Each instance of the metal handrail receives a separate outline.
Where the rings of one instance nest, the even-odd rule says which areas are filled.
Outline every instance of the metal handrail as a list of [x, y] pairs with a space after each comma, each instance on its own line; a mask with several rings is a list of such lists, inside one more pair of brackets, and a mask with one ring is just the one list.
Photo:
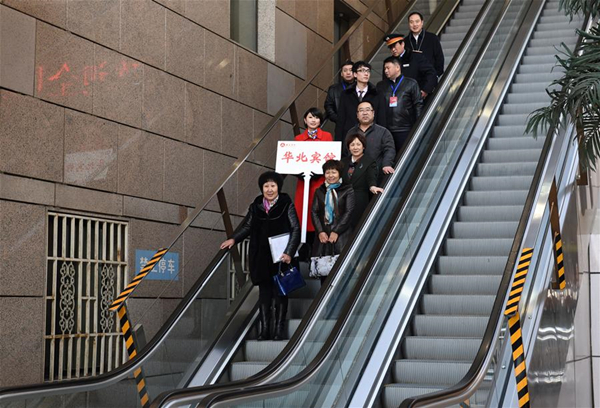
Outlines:
[[[503, 275], [481, 345], [469, 370], [457, 385], [447, 389], [407, 399], [401, 404], [401, 408], [427, 406], [446, 406], [453, 403], [459, 403], [466, 400], [477, 390], [484, 378], [492, 358], [491, 354], [498, 340], [503, 325], [504, 317], [503, 313], [505, 305], [511, 286], [512, 278], [525, 236], [525, 232], [533, 211], [537, 192], [541, 183], [546, 162], [548, 158], [556, 129], [551, 127], [548, 131], [533, 178], [533, 181], [528, 193]], [[590, 19], [589, 14], [584, 21], [583, 29], [588, 26]], [[577, 43], [579, 45], [582, 39], [580, 36]]]
[[[357, 283], [344, 308], [331, 334], [315, 358], [300, 374], [289, 380], [283, 381], [277, 384], [269, 384], [256, 387], [250, 390], [234, 390], [229, 393], [233, 397], [226, 396], [222, 393], [216, 393], [208, 396], [201, 401], [200, 406], [208, 406], [226, 399], [228, 403], [245, 397], [249, 395], [256, 395], [286, 393], [289, 389], [298, 387], [307, 382], [331, 352], [333, 345], [347, 322], [347, 318], [354, 307], [375, 264], [379, 251], [377, 250], [369, 260], [366, 267], [362, 271]], [[177, 396], [180, 403], [188, 403], [197, 402], [198, 398], [193, 389], [175, 391], [165, 398], [163, 402], [174, 402], [171, 397]], [[386, 225], [386, 230], [381, 233], [376, 248], [381, 249], [387, 238], [388, 233], [393, 226], [391, 222]], [[395, 211], [396, 216], [402, 212], [410, 193], [403, 195]], [[412, 172], [407, 184], [412, 189], [419, 176], [418, 172]], [[412, 142], [402, 157], [402, 161], [406, 161], [408, 155], [417, 140], [411, 138]], [[468, 81], [464, 80], [456, 96], [456, 100], [466, 88]], [[428, 118], [424, 117], [415, 127], [421, 131]], [[303, 324], [298, 328], [294, 336], [303, 329], [309, 329], [307, 321], [303, 320]], [[464, 42], [456, 55], [464, 55], [463, 49], [469, 46], [469, 42]], [[432, 150], [438, 139], [433, 139], [427, 144], [428, 152]], [[420, 164], [428, 159], [428, 154], [422, 154], [419, 159]], [[465, 77], [472, 77], [475, 63]], [[282, 359], [287, 358], [284, 350], [277, 358]], [[486, 45], [491, 42], [493, 29], [486, 41]], [[484, 54], [485, 45], [478, 54], [479, 58]], [[456, 59], [449, 68], [449, 72], [453, 70]], [[444, 81], [441, 87], [452, 85]], [[474, 24], [469, 35], [477, 28]], [[498, 26], [500, 18], [493, 25]], [[484, 9], [478, 18], [484, 15]], [[440, 126], [445, 125], [443, 120]], [[419, 132], [415, 131], [412, 136]], [[439, 132], [432, 132], [433, 135]]]
[[[203, 287], [227, 254], [227, 250], [220, 250], [191, 289], [178, 305], [169, 318], [143, 350], [134, 358], [108, 373], [93, 377], [71, 380], [58, 383], [52, 383], [36, 384], [4, 388], [0, 388], [0, 402], [13, 400], [21, 398], [33, 398], [73, 392], [83, 392], [107, 386], [125, 378], [151, 356], [151, 355], [177, 322], [181, 314], [189, 307], [196, 295]], [[295, 92], [266, 125], [241, 156], [234, 162], [228, 175], [222, 177], [212, 194], [205, 197], [201, 201], [180, 225], [169, 245], [165, 247], [169, 250], [175, 245], [187, 229], [237, 172], [283, 116], [308, 87], [327, 67], [329, 62], [333, 57], [371, 14], [380, 2], [374, 1], [334, 46], [322, 63], [314, 73], [306, 79], [299, 89]]]

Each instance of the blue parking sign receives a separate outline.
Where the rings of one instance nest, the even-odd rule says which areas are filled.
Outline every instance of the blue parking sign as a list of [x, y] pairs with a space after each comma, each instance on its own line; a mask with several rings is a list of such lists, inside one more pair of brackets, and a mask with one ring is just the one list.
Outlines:
[[[179, 273], [179, 254], [175, 252], [167, 252], [164, 256], [154, 267], [151, 272], [144, 278], [150, 280], [165, 280], [169, 281], [174, 280], [178, 281]], [[136, 249], [135, 253], [136, 257], [136, 274], [146, 265], [156, 252], [152, 250], [144, 250]]]

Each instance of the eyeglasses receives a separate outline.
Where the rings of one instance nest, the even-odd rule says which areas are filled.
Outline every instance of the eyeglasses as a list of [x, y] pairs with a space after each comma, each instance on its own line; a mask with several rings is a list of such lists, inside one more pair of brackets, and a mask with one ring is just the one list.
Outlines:
[[371, 108], [360, 108], [359, 110], [358, 108], [358, 113], [363, 113], [368, 112], [366, 113], [373, 111], [373, 109]]
[[361, 68], [356, 71], [357, 73], [361, 73], [370, 74], [371, 70], [367, 68]]

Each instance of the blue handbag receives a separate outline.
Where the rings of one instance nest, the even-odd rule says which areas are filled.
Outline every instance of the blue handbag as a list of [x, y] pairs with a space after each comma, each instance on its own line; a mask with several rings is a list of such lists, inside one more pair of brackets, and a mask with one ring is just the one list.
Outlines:
[[286, 271], [282, 271], [281, 267], [282, 261], [279, 265], [279, 270], [276, 275], [273, 276], [273, 279], [278, 291], [281, 296], [288, 296], [292, 292], [305, 286], [306, 284], [298, 268], [294, 266], [290, 266], [290, 268]]

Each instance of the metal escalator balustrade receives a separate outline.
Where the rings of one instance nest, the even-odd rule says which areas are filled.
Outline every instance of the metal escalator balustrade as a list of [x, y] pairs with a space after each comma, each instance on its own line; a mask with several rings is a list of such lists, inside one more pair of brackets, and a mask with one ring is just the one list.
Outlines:
[[[419, 224], [419, 217], [423, 217], [424, 212], [424, 207], [427, 207], [428, 203], [422, 200], [418, 200], [417, 202], [413, 202], [413, 204], [409, 204], [406, 206], [412, 210], [411, 214], [404, 219], [403, 226], [399, 230], [399, 236], [408, 236], [411, 234], [414, 234]], [[451, 161], [452, 156], [459, 152], [461, 149], [455, 150], [458, 143], [454, 140], [444, 142], [443, 144], [441, 141], [437, 146], [439, 153], [433, 160], [437, 160], [439, 165], [439, 163], [446, 164], [447, 161]], [[321, 397], [325, 398], [328, 402], [326, 404], [333, 401], [328, 400], [326, 396], [322, 392], [320, 397], [316, 391], [317, 385], [310, 389], [303, 390], [295, 396], [291, 396], [281, 401], [272, 401], [273, 403], [286, 405], [287, 403], [291, 403], [298, 400], [297, 396], [300, 394], [305, 394], [314, 398]], [[498, 8], [501, 10], [496, 10], [496, 14], [494, 14], [494, 17], [489, 20], [484, 20], [478, 28], [485, 26], [486, 28], [486, 33], [488, 33], [491, 27], [495, 26], [494, 21], [498, 20], [499, 16], [503, 14], [505, 10], [502, 3]], [[475, 93], [472, 99], [476, 99], [476, 103], [483, 104], [485, 99], [483, 96], [485, 93], [486, 85], [480, 85], [478, 89], [480, 94]], [[186, 397], [168, 404], [165, 406], [177, 406], [194, 401], [193, 396], [188, 394]], [[444, 170], [443, 166], [431, 166], [430, 176], [435, 176], [439, 177], [444, 174]], [[245, 397], [239, 396], [234, 392], [233, 397], [228, 399], [225, 396], [218, 401], [227, 401], [226, 403], [230, 405], [237, 397], [241, 400]], [[489, 36], [475, 36], [474, 38], [479, 41], [484, 42], [493, 35], [490, 34]], [[273, 393], [280, 392], [285, 392], [280, 390], [276, 391], [275, 392], [275, 388], [281, 386], [266, 386], [258, 388], [263, 389], [273, 389]], [[498, 71], [493, 69], [489, 69], [485, 71], [488, 76], [493, 75]], [[373, 285], [381, 288], [382, 287], [387, 287], [388, 282], [382, 285], [380, 280], [377, 285]], [[421, 129], [428, 126], [425, 124], [429, 124], [432, 122], [423, 121], [421, 124]], [[469, 89], [475, 89], [475, 87], [469, 87], [465, 84], [463, 84], [462, 90]], [[304, 404], [315, 405], [315, 402], [316, 401], [304, 401]], [[466, 127], [469, 123], [469, 121], [462, 121], [461, 125]], [[364, 304], [373, 305], [377, 305], [379, 302], [367, 302]], [[365, 313], [372, 316], [373, 315], [372, 310], [370, 311], [365, 309]], [[434, 188], [437, 187], [437, 183], [440, 179], [436, 179], [433, 183]], [[478, 109], [473, 110], [473, 101], [470, 105], [472, 112], [476, 112]], [[425, 195], [428, 191], [420, 191], [421, 197]], [[474, 50], [467, 47], [464, 51], [469, 50], [474, 53], [477, 54]], [[480, 80], [476, 83], [484, 84], [487, 82], [484, 80]], [[504, 37], [505, 40], [511, 34], [510, 30]], [[405, 245], [410, 242], [410, 237], [402, 244]], [[355, 327], [361, 327], [360, 323], [355, 325], [348, 325]], [[356, 350], [356, 342], [350, 346]], [[450, 71], [454, 71], [456, 74], [456, 67], [453, 68], [451, 67]], [[289, 373], [284, 373], [282, 377], [286, 377], [289, 376]], [[321, 358], [325, 358], [324, 354], [320, 352]], [[462, 77], [466, 76], [465, 72], [461, 72]], [[472, 55], [471, 60], [475, 59], [476, 55]], [[440, 95], [446, 96], [446, 94], [440, 92], [439, 96]], [[495, 50], [493, 54], [495, 55], [499, 53]], [[406, 235], [406, 231], [410, 231], [410, 234], [407, 234]], [[376, 298], [381, 295], [379, 294], [374, 296]], [[322, 373], [328, 370], [320, 370]], [[328, 395], [336, 395], [335, 393], [331, 393]], [[415, 141], [416, 140], [412, 140], [414, 146]], [[427, 175], [423, 179], [428, 179]], [[260, 390], [256, 390], [256, 393], [260, 392]], [[419, 203], [423, 204], [420, 208]], [[498, 3], [496, 2], [495, 6], [498, 6]], [[398, 261], [400, 259], [396, 259], [394, 262]], [[293, 360], [291, 365], [295, 365], [294, 364]], [[335, 387], [339, 387], [338, 383]], [[254, 396], [250, 398], [258, 398]], [[203, 406], [206, 405], [203, 401]], [[439, 123], [435, 121], [432, 121], [437, 123], [438, 125]], [[336, 332], [333, 336], [338, 334]], [[452, 149], [448, 149], [449, 146]], [[470, 122], [472, 125], [473, 121]], [[492, 3], [492, 8], [494, 5]], [[446, 126], [441, 126], [444, 128]], [[416, 196], [420, 194], [415, 194]], [[501, 49], [504, 47], [500, 47]], [[339, 319], [338, 322], [339, 325]]]

